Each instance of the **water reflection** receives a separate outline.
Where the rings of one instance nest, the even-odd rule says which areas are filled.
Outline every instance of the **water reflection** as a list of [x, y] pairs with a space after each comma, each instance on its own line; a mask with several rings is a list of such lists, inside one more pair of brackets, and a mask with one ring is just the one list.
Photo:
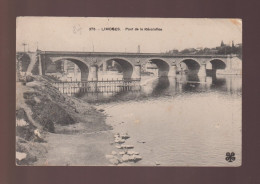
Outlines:
[[[175, 77], [149, 78], [143, 78], [141, 82], [141, 90], [134, 92], [129, 91], [106, 94], [86, 94], [85, 100], [95, 103], [100, 108], [104, 109], [106, 113], [110, 115], [105, 121], [112, 126], [115, 133], [122, 132], [128, 132], [131, 138], [127, 140], [127, 144], [134, 145], [136, 151], [140, 152], [143, 158], [137, 165], [154, 165], [154, 160], [164, 166], [224, 166], [228, 165], [237, 166], [241, 163], [241, 108], [242, 76], [228, 76], [220, 75], [203, 77], [184, 75], [179, 75]], [[236, 153], [236, 161], [231, 163], [225, 161], [225, 152], [232, 151]], [[138, 144], [139, 140], [147, 142], [144, 144]]]
[[165, 94], [165, 92], [169, 89], [170, 85], [170, 82], [168, 77], [160, 77], [156, 82], [154, 89], [152, 91], [151, 95], [154, 96], [158, 96], [164, 94]]
[[177, 75], [176, 77], [172, 77], [148, 78], [142, 79], [141, 86], [138, 90], [130, 91], [132, 90], [115, 92], [111, 93], [107, 92], [101, 93], [87, 93], [79, 97], [91, 103], [108, 103], [114, 101], [144, 100], [145, 99], [163, 97], [179, 95], [183, 93], [203, 93], [218, 92], [223, 93], [227, 95], [234, 94], [241, 95], [242, 91], [242, 76], [234, 75], [217, 75], [202, 77], [195, 75]]

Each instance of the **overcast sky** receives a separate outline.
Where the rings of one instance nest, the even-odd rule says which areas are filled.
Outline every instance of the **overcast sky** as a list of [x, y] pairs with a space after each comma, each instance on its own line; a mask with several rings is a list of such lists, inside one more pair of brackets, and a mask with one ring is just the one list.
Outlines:
[[[154, 53], [163, 52], [174, 49], [181, 50], [185, 48], [200, 47], [207, 47], [212, 48], [220, 45], [221, 40], [228, 44], [233, 40], [235, 44], [242, 43], [242, 23], [240, 19], [195, 19], [151, 18], [89, 18], [67, 17], [19, 17], [17, 20], [17, 45], [17, 51], [23, 51], [23, 43], [29, 44], [30, 51], [36, 51], [37, 42], [40, 50], [49, 51], [85, 51], [106, 52], [136, 52], [139, 44], [142, 52], [147, 52]], [[161, 28], [163, 31], [141, 31], [140, 28]], [[102, 28], [113, 27], [120, 28], [120, 31], [103, 31]], [[140, 30], [132, 31], [127, 31], [126, 28], [137, 28]], [[95, 31], [90, 31], [90, 28], [95, 28]], [[28, 49], [26, 45], [26, 50]]]

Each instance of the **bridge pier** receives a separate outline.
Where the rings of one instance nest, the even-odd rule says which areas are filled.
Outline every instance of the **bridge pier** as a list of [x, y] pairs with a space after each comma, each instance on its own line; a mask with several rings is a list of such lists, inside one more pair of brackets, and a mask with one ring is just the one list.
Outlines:
[[97, 67], [95, 65], [91, 65], [93, 66], [90, 66], [89, 77], [89, 81], [97, 81], [98, 79], [98, 74]]
[[206, 76], [198, 76], [200, 82], [204, 84], [205, 82], [206, 84], [207, 80]]
[[201, 64], [198, 74], [198, 76], [206, 76], [206, 64]]
[[226, 70], [230, 71], [231, 69], [232, 71], [232, 65], [231, 56], [229, 56], [227, 57]]
[[39, 75], [43, 75], [42, 66], [41, 55], [38, 55], [39, 67], [38, 65]]
[[170, 68], [168, 75], [170, 77], [175, 77], [176, 75], [176, 65], [174, 64], [175, 65], [171, 65]]
[[103, 72], [106, 71], [107, 71], [107, 62], [105, 62], [107, 61], [103, 62]]
[[90, 91], [92, 92], [96, 92], [97, 90], [98, 73], [98, 67], [94, 65], [92, 65], [91, 67], [90, 65], [89, 73], [89, 77], [88, 81], [97, 81], [95, 82], [90, 83]]
[[141, 65], [135, 65], [134, 68], [132, 78], [135, 79], [141, 79]]

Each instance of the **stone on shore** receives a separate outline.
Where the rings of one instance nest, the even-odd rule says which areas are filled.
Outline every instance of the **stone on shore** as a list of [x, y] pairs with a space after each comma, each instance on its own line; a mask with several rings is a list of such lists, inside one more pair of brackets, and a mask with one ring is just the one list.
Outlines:
[[127, 153], [126, 151], [122, 151], [118, 153], [121, 155], [123, 155]]
[[122, 156], [122, 161], [125, 162], [132, 161], [136, 162], [142, 159], [142, 157], [138, 155], [128, 155], [126, 154]]
[[117, 152], [116, 151], [112, 151], [112, 155], [117, 155]]
[[29, 124], [23, 119], [16, 119], [16, 126], [26, 126]]
[[127, 151], [127, 153], [125, 154], [132, 155], [139, 155], [139, 152], [133, 151]]
[[20, 160], [20, 161], [26, 158], [27, 154], [22, 152], [16, 152], [16, 159]]
[[126, 139], [130, 138], [130, 137], [127, 133], [123, 134], [120, 134], [118, 133], [114, 135], [115, 138]]
[[99, 109], [98, 111], [102, 112], [106, 111], [104, 109]]
[[124, 143], [126, 142], [122, 139], [115, 139], [115, 143]]
[[143, 158], [141, 156], [137, 155], [131, 155], [130, 157], [129, 155], [129, 160], [132, 161], [136, 162], [137, 161], [141, 160]]
[[118, 165], [119, 164], [119, 160], [117, 158], [113, 158], [108, 161], [114, 165]]
[[123, 155], [122, 158], [123, 162], [125, 162], [129, 161], [130, 157], [129, 159], [129, 155]]
[[133, 155], [134, 157], [134, 161], [138, 161], [142, 159], [142, 157], [138, 155]]
[[139, 143], [147, 143], [144, 141], [136, 141]]
[[156, 166], [160, 165], [160, 162], [159, 164], [156, 160], [155, 163]]
[[114, 146], [119, 149], [122, 149], [122, 147], [123, 146], [119, 145]]
[[122, 144], [121, 147], [124, 148], [131, 149], [135, 147], [132, 145], [128, 145]]
[[126, 133], [127, 134], [122, 134], [120, 135], [122, 139], [127, 139], [131, 137]]

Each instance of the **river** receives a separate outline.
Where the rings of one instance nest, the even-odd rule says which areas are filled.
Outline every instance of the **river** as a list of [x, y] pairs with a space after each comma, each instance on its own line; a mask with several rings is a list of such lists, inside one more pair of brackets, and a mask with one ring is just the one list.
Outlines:
[[[130, 92], [132, 91], [109, 94], [100, 94], [84, 95], [83, 99], [93, 104], [99, 109], [104, 109], [107, 116], [107, 124], [113, 125], [113, 133], [128, 133], [131, 137], [125, 142], [134, 146], [134, 150], [139, 152], [143, 159], [136, 163], [132, 163], [129, 165], [142, 166], [152, 166], [156, 165], [167, 166], [241, 166], [242, 134], [242, 76], [236, 75], [222, 75], [211, 77], [191, 77], [184, 75], [179, 75], [175, 78], [165, 77], [163, 78], [143, 77], [141, 82], [142, 86], [140, 91]], [[231, 162], [226, 161], [226, 152], [235, 152], [235, 161]]]

